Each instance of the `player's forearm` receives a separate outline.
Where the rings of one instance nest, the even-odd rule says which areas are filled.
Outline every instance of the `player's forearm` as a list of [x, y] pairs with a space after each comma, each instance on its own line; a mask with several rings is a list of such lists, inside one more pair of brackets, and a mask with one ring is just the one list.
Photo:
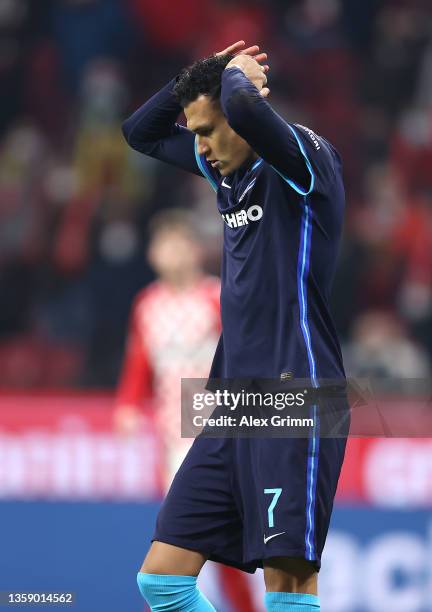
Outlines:
[[144, 153], [149, 153], [154, 143], [173, 134], [177, 130], [176, 122], [177, 118], [182, 110], [175, 97], [173, 92], [173, 88], [175, 84], [175, 78], [153, 96], [128, 118], [122, 125], [123, 134], [130, 146]]
[[269, 148], [269, 136], [277, 133], [281, 134], [281, 126], [285, 130], [286, 124], [273, 110], [267, 101], [260, 94], [257, 88], [245, 75], [241, 69], [235, 67], [224, 70], [222, 77], [221, 100], [222, 109], [230, 126], [250, 144], [254, 144], [261, 148]]
[[308, 181], [308, 173], [303, 161], [299, 156], [298, 145], [286, 122], [277, 114], [251, 81], [250, 81], [239, 68], [232, 68], [224, 71], [222, 78], [221, 101], [222, 109], [231, 128], [245, 140], [262, 157], [267, 161], [280, 169], [289, 171], [291, 176], [300, 182]]

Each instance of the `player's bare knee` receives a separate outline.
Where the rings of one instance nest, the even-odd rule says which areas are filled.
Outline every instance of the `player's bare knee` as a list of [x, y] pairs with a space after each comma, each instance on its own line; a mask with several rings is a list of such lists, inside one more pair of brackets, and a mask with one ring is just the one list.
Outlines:
[[200, 553], [154, 540], [143, 562], [140, 572], [147, 574], [181, 575], [192, 576], [198, 576], [199, 573], [207, 558]]
[[317, 594], [317, 573], [315, 567], [311, 562], [301, 559], [282, 557], [276, 557], [264, 560], [264, 578], [267, 592], [296, 592], [313, 594]]

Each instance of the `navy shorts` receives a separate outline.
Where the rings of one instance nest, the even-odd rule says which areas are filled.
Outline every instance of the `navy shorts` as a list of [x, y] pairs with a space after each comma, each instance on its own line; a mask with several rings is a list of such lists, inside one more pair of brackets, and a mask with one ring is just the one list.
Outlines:
[[257, 567], [263, 567], [263, 559], [282, 556], [302, 558], [311, 561], [318, 571], [329, 526], [334, 497], [345, 451], [346, 437], [328, 438], [313, 435], [308, 438], [219, 438], [197, 437], [178, 471], [158, 515], [155, 532], [152, 539], [203, 553], [211, 560], [254, 573]]

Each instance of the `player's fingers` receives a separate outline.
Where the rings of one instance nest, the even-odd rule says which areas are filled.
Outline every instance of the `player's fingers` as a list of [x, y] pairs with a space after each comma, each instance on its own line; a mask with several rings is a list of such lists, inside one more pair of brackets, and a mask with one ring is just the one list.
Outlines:
[[260, 63], [266, 60], [268, 56], [267, 57], [267, 53], [259, 53], [252, 58], [259, 63]]
[[239, 52], [245, 45], [245, 41], [241, 40], [228, 46], [227, 48], [221, 51], [216, 53], [215, 55], [219, 56], [220, 55], [231, 54], [235, 54]]
[[259, 49], [259, 47], [258, 45], [254, 45], [252, 46], [240, 51], [241, 54], [245, 55], [249, 55], [253, 56], [258, 53]]
[[270, 89], [266, 87], [265, 87], [260, 90], [260, 95], [263, 97], [268, 97], [268, 96], [270, 93]]
[[270, 68], [269, 65], [262, 65], [261, 68], [262, 71], [266, 73], [267, 72], [268, 72]]

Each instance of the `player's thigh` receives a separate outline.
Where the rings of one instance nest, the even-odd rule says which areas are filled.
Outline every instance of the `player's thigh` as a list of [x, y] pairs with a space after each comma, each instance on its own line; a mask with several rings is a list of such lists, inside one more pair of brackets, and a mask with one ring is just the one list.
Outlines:
[[153, 541], [140, 570], [141, 572], [151, 574], [198, 576], [199, 573], [207, 558], [201, 553], [158, 541]]
[[315, 564], [302, 558], [280, 557], [271, 557], [263, 561], [264, 577], [266, 591], [271, 592], [294, 592], [305, 593], [317, 595], [317, 573]]

